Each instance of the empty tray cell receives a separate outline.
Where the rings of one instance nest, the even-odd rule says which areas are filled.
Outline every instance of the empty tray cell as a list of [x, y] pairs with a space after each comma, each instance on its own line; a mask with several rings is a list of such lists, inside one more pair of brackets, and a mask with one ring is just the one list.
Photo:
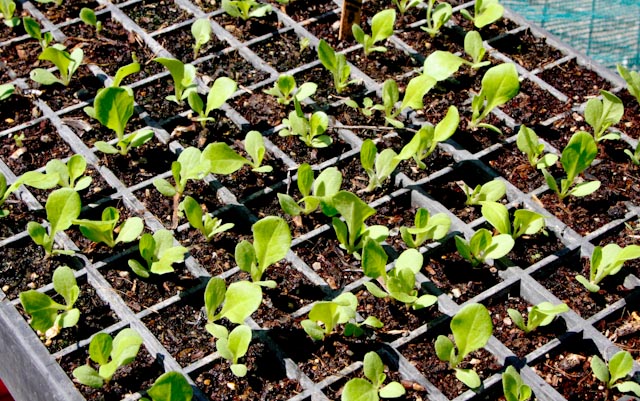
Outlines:
[[[195, 40], [191, 32], [192, 23], [187, 25], [165, 33], [155, 36], [155, 38], [162, 47], [170, 52], [174, 57], [180, 60], [184, 63], [192, 63], [194, 60], [194, 48]], [[197, 56], [199, 58], [209, 55], [224, 49], [228, 44], [220, 40], [212, 33], [209, 41], [201, 47]]]
[[573, 58], [572, 60], [541, 72], [538, 76], [569, 97], [575, 103], [579, 104], [585, 102], [591, 97], [599, 95], [599, 90], [610, 90], [612, 85], [594, 71], [579, 65]]
[[[142, 182], [170, 170], [171, 163], [178, 158], [154, 137], [143, 145], [139, 147], [131, 149], [126, 156], [118, 154], [110, 155], [102, 159], [105, 165], [123, 182], [125, 186], [131, 186]], [[100, 157], [103, 154], [98, 151]]]
[[372, 52], [369, 56], [365, 56], [363, 49], [357, 49], [347, 54], [347, 59], [374, 80], [381, 84], [388, 79], [398, 80], [403, 75], [421, 67], [422, 63], [401, 50], [389, 44], [386, 52]]
[[52, 4], [56, 2], [36, 2], [32, 4], [45, 15], [47, 19], [55, 24], [62, 23], [77, 18], [81, 9], [86, 7], [96, 11], [101, 7], [97, 1], [91, 0], [77, 0], [79, 1], [61, 2], [60, 5]]
[[570, 104], [562, 102], [551, 94], [545, 91], [533, 82], [525, 79], [520, 84], [520, 91], [514, 98], [500, 109], [508, 114], [518, 123], [527, 124], [527, 125], [540, 123], [546, 120], [570, 109]]
[[234, 80], [241, 86], [250, 86], [255, 84], [268, 78], [269, 74], [255, 67], [238, 52], [234, 51], [225, 52], [216, 54], [211, 58], [207, 58], [201, 62], [195, 64], [199, 73], [203, 74], [203, 78], [213, 81], [219, 77], [224, 76], [228, 77]]
[[537, 68], [542, 69], [547, 65], [563, 57], [563, 53], [546, 43], [546, 39], [535, 36], [528, 30], [516, 33], [507, 35], [491, 42], [490, 45], [506, 55], [528, 70], [531, 71]]
[[[281, 72], [285, 72], [317, 60], [317, 54], [311, 47], [302, 48], [301, 43], [301, 38], [292, 30], [280, 33], [275, 33], [270, 37], [249, 47], [255, 53], [275, 69]], [[312, 5], [307, 6], [312, 7]]]
[[640, 311], [637, 305], [637, 300], [632, 300], [625, 307], [615, 311], [604, 319], [594, 324], [597, 329], [611, 341], [622, 350], [628, 351], [636, 361], [640, 361], [640, 336], [637, 335], [640, 330]]
[[279, 21], [276, 13], [272, 12], [267, 13], [264, 17], [258, 18], [251, 18], [245, 21], [238, 17], [239, 18], [232, 17], [225, 12], [213, 16], [213, 20], [242, 42], [266, 35], [282, 27], [282, 23]]
[[[230, 101], [230, 103], [250, 124], [246, 129], [251, 130], [266, 131], [282, 123], [283, 119], [288, 118], [290, 112], [294, 112], [294, 107], [293, 102], [288, 105], [280, 104], [275, 96], [270, 95], [263, 92], [265, 90], [271, 89], [272, 85], [268, 85], [250, 93], [246, 93], [241, 95], [237, 98]], [[304, 107], [305, 111], [310, 110], [310, 107]]]
[[544, 177], [540, 170], [530, 164], [526, 154], [519, 150], [515, 142], [506, 143], [501, 147], [483, 157], [481, 160], [490, 166], [512, 184], [525, 193], [531, 192], [545, 184]]
[[[212, 121], [207, 121], [203, 130], [201, 123], [186, 117], [178, 116], [162, 121], [162, 127], [170, 133], [172, 138], [179, 141], [183, 147], [193, 146], [203, 150], [209, 143], [218, 142], [230, 142], [237, 139], [240, 140], [245, 139], [239, 127], [221, 110], [214, 110], [209, 113], [209, 117], [213, 119]], [[191, 115], [195, 118], [197, 115]]]
[[[8, 98], [3, 100], [2, 107], [0, 110], [0, 120], [3, 124], [3, 130], [11, 128], [15, 126], [29, 122], [33, 117], [33, 112], [37, 113], [38, 111], [36, 108], [27, 97], [16, 91]], [[0, 48], [0, 52], [2, 52], [2, 48]]]
[[185, 10], [180, 7], [172, 0], [145, 0], [122, 9], [124, 12], [143, 29], [150, 33], [157, 30], [165, 28], [173, 24], [179, 23], [188, 19], [190, 15]]
[[30, 38], [23, 41], [13, 42], [5, 46], [0, 46], [0, 57], [2, 57], [3, 63], [0, 67], [0, 72], [8, 77], [7, 71], [12, 70], [17, 77], [28, 78], [31, 70], [36, 67], [45, 67], [45, 62], [38, 60], [38, 56], [40, 55], [42, 50], [37, 41]]
[[[89, 147], [93, 147], [96, 141], [102, 141], [109, 142], [117, 137], [115, 132], [103, 125], [97, 120], [90, 117], [81, 109], [76, 109], [70, 112], [59, 116], [63, 123], [69, 128]], [[125, 134], [132, 133], [147, 126], [146, 122], [137, 114], [134, 109], [134, 113], [125, 126]]]
[[303, 2], [290, 2], [285, 8], [286, 14], [296, 21], [299, 22], [306, 20], [312, 17], [317, 17], [327, 12], [339, 8], [332, 0], [321, 0], [310, 4]]

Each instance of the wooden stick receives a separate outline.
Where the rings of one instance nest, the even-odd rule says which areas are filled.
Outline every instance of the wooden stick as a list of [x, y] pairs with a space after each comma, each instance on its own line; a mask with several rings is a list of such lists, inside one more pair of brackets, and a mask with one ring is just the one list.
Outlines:
[[342, 12], [340, 21], [339, 40], [344, 40], [352, 36], [352, 24], [360, 24], [360, 17], [362, 5], [362, 0], [343, 0]]

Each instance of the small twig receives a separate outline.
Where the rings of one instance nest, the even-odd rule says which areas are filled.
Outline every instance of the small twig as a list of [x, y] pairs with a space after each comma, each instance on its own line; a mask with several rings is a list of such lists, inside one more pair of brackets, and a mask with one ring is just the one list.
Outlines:
[[[338, 126], [334, 126], [331, 128], [336, 129], [363, 129], [383, 131], [391, 131], [398, 130], [397, 128], [393, 127], [374, 126], [358, 125], [342, 125]], [[406, 127], [402, 129], [405, 130], [412, 132], [417, 132], [417, 129], [407, 128]]]

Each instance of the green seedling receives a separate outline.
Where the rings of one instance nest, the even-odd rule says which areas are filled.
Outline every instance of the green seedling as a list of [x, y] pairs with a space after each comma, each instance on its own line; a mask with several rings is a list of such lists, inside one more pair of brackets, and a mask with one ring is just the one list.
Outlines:
[[493, 328], [491, 317], [486, 307], [480, 304], [473, 303], [465, 306], [452, 318], [450, 325], [454, 340], [453, 343], [448, 337], [441, 335], [438, 336], [435, 343], [435, 350], [438, 358], [443, 361], [449, 363], [449, 367], [454, 370], [457, 378], [466, 385], [471, 388], [478, 388], [481, 384], [480, 376], [472, 369], [464, 369], [457, 367], [469, 354], [485, 346], [492, 334]]
[[[22, 183], [18, 181], [10, 185], [7, 184], [6, 178], [4, 174], [0, 172], [0, 206], [4, 205], [4, 204], [11, 194], [15, 192]], [[0, 218], [7, 217], [10, 212], [6, 209], [0, 209]]]
[[371, 35], [366, 34], [358, 24], [352, 24], [352, 32], [355, 40], [363, 46], [365, 56], [369, 56], [373, 52], [386, 52], [387, 48], [383, 46], [376, 46], [377, 42], [385, 41], [387, 39], [392, 35], [396, 17], [395, 9], [386, 9], [375, 14], [371, 21]]
[[57, 185], [64, 188], [70, 188], [76, 191], [80, 191], [89, 187], [92, 181], [92, 177], [84, 175], [86, 168], [86, 161], [83, 155], [75, 154], [65, 163], [56, 159], [51, 160], [45, 165], [45, 174], [59, 177], [58, 178]]
[[366, 282], [365, 286], [370, 293], [376, 297], [381, 298], [390, 297], [415, 310], [422, 309], [431, 306], [437, 302], [437, 297], [429, 294], [418, 296], [418, 291], [415, 287], [415, 276], [423, 266], [423, 257], [421, 253], [414, 249], [405, 250], [397, 259], [395, 265], [390, 271], [386, 272], [387, 256], [382, 246], [368, 237], [363, 248], [362, 267], [365, 275], [380, 282], [385, 289], [381, 288], [372, 281]]
[[435, 127], [428, 123], [420, 128], [409, 142], [402, 149], [396, 158], [404, 160], [411, 158], [416, 162], [418, 169], [426, 169], [426, 165], [423, 160], [429, 157], [435, 150], [438, 144], [447, 140], [456, 132], [460, 122], [458, 110], [455, 106], [450, 106], [445, 116]]
[[[78, 225], [81, 232], [86, 238], [96, 243], [105, 243], [108, 247], [113, 248], [119, 243], [129, 243], [135, 241], [142, 232], [144, 228], [144, 224], [141, 218], [133, 216], [129, 218], [119, 225], [120, 213], [115, 207], [108, 207], [103, 210], [100, 220], [77, 219], [73, 221], [73, 224]], [[114, 239], [115, 232], [117, 235]]]
[[79, 322], [80, 312], [74, 305], [78, 298], [80, 293], [80, 289], [77, 285], [73, 270], [67, 266], [60, 266], [53, 272], [53, 288], [56, 293], [64, 299], [65, 304], [60, 304], [47, 295], [35, 290], [22, 291], [19, 296], [20, 301], [26, 313], [31, 316], [31, 327], [42, 333], [48, 338], [54, 337], [59, 333], [61, 329], [75, 326]]
[[549, 302], [541, 302], [530, 309], [528, 316], [528, 320], [525, 324], [525, 320], [522, 314], [517, 310], [509, 308], [507, 311], [509, 316], [515, 325], [527, 334], [535, 330], [539, 327], [549, 325], [554, 320], [556, 316], [569, 310], [569, 307], [563, 303], [555, 306]]
[[297, 185], [302, 197], [299, 201], [295, 201], [295, 199], [289, 195], [281, 193], [277, 194], [279, 203], [284, 212], [295, 217], [301, 214], [307, 215], [320, 208], [325, 215], [329, 216], [333, 216], [336, 212], [332, 205], [332, 197], [339, 192], [342, 181], [342, 175], [336, 167], [330, 167], [323, 170], [314, 181], [313, 170], [309, 164], [304, 163], [298, 168]]
[[233, 374], [238, 377], [245, 377], [247, 373], [247, 365], [237, 362], [247, 353], [252, 337], [252, 331], [250, 327], [246, 325], [239, 325], [230, 332], [227, 337], [218, 337], [216, 341], [216, 349], [219, 355], [231, 363], [230, 368]]
[[514, 212], [512, 223], [511, 221], [507, 207], [500, 203], [496, 202], [483, 202], [481, 210], [483, 217], [501, 234], [509, 234], [514, 240], [524, 235], [534, 235], [544, 230], [546, 225], [544, 216], [536, 212], [524, 209], [519, 209]]
[[60, 45], [54, 45], [45, 48], [37, 59], [48, 61], [55, 65], [59, 71], [60, 79], [46, 69], [40, 68], [33, 69], [30, 73], [30, 78], [35, 81], [43, 85], [52, 85], [57, 83], [66, 86], [68, 86], [74, 73], [82, 63], [84, 54], [80, 46], [69, 53]]
[[544, 148], [544, 144], [540, 143], [539, 138], [533, 130], [523, 125], [521, 125], [517, 136], [516, 143], [519, 150], [526, 154], [529, 162], [531, 166], [539, 169], [548, 168], [556, 163], [558, 159], [557, 155], [551, 153], [543, 154]]
[[228, 145], [222, 142], [218, 142], [210, 144], [203, 150], [202, 154], [211, 164], [211, 173], [225, 175], [231, 174], [241, 168], [245, 165], [249, 165], [254, 173], [267, 173], [273, 170], [272, 166], [262, 166], [262, 162], [264, 158], [266, 151], [264, 143], [264, 139], [260, 132], [256, 131], [249, 131], [245, 137], [244, 143], [244, 147], [249, 159], [243, 157], [235, 151]]
[[617, 274], [622, 268], [626, 261], [640, 258], [640, 245], [629, 245], [623, 248], [614, 243], [611, 243], [604, 246], [605, 247], [595, 246], [590, 261], [590, 272], [588, 281], [583, 275], [576, 275], [576, 280], [582, 284], [587, 290], [594, 293], [600, 290], [599, 284], [605, 277]]
[[607, 132], [608, 128], [619, 123], [624, 114], [624, 107], [620, 98], [613, 94], [604, 90], [599, 90], [603, 100], [595, 98], [590, 99], [587, 103], [584, 114], [585, 120], [592, 128], [595, 140], [598, 142], [605, 140], [616, 140], [620, 139], [620, 134], [616, 132]]
[[386, 376], [383, 363], [381, 359], [376, 352], [372, 351], [365, 354], [363, 362], [363, 370], [365, 378], [351, 378], [345, 385], [341, 397], [341, 401], [379, 401], [380, 398], [398, 398], [405, 394], [406, 390], [400, 382], [393, 381], [385, 385]]
[[11, 83], [8, 83], [0, 85], [0, 101], [4, 100], [10, 97], [15, 91], [15, 86]]
[[16, 2], [9, 0], [0, 0], [0, 14], [2, 14], [3, 21], [6, 26], [12, 28], [20, 24], [20, 19], [14, 15], [16, 8]]
[[[373, 100], [369, 97], [362, 98], [362, 107], [353, 99], [349, 98], [344, 100], [344, 104], [347, 106], [357, 110], [365, 117], [371, 117], [374, 113], [375, 110], [385, 110], [385, 101], [383, 98], [383, 104], [374, 104]], [[395, 102], [393, 102], [390, 110], [394, 111]], [[398, 124], [402, 124], [404, 126], [399, 120], [395, 120]], [[383, 97], [385, 96], [385, 92], [383, 88]], [[399, 91], [398, 93], [398, 99], [399, 97]]]
[[619, 351], [610, 358], [608, 365], [598, 356], [594, 355], [591, 360], [591, 368], [597, 379], [605, 383], [607, 391], [614, 388], [623, 393], [631, 392], [640, 398], [640, 384], [630, 380], [617, 383], [618, 381], [623, 379], [630, 374], [633, 368], [633, 358], [628, 351]]
[[28, 222], [27, 227], [28, 234], [36, 244], [43, 246], [46, 256], [58, 254], [73, 254], [74, 252], [70, 250], [65, 250], [53, 249], [54, 245], [54, 238], [57, 233], [65, 230], [72, 226], [74, 220], [79, 216], [81, 208], [81, 202], [80, 197], [75, 190], [68, 188], [60, 188], [50, 193], [47, 199], [45, 206], [49, 227], [48, 231], [42, 224], [35, 222]]
[[[150, 389], [147, 391], [147, 395], [150, 396], [152, 401], [191, 401], [193, 396], [193, 389], [185, 377], [181, 373], [173, 371], [165, 373], [158, 377]], [[148, 401], [150, 400], [142, 396], [141, 401]]]
[[470, 128], [480, 127], [489, 129], [501, 134], [501, 130], [490, 124], [482, 122], [490, 113], [493, 109], [506, 103], [518, 94], [520, 86], [517, 71], [514, 63], [505, 63], [489, 68], [483, 77], [480, 94], [474, 96], [472, 100], [472, 118], [470, 122]]
[[471, 68], [475, 69], [479, 69], [486, 66], [490, 65], [492, 63], [489, 61], [482, 61], [486, 53], [486, 49], [484, 47], [482, 38], [479, 32], [475, 31], [470, 31], [465, 35], [464, 42], [464, 50], [467, 55], [471, 57], [472, 61], [470, 64]]
[[174, 272], [172, 264], [184, 261], [184, 256], [188, 249], [182, 246], [175, 246], [173, 236], [171, 232], [165, 229], [157, 230], [153, 235], [147, 233], [142, 235], [139, 242], [139, 251], [142, 258], [144, 259], [145, 265], [134, 259], [128, 259], [128, 266], [139, 276], [147, 279], [151, 273], [159, 275]]
[[277, 98], [278, 103], [284, 105], [289, 105], [295, 98], [299, 103], [314, 95], [317, 89], [317, 84], [310, 82], [305, 82], [298, 88], [295, 79], [292, 75], [282, 74], [278, 78], [274, 83], [273, 87], [267, 90], [263, 90], [264, 93], [271, 95]]
[[624, 153], [628, 155], [630, 159], [630, 160], [634, 165], [639, 166], [640, 164], [640, 141], [636, 146], [634, 151], [632, 152], [631, 150], [627, 149], [624, 150]]
[[422, 1], [423, 0], [392, 0], [392, 2], [398, 9], [398, 10], [403, 17], [405, 14], [409, 9], [417, 7]]
[[617, 67], [618, 72], [622, 78], [627, 82], [628, 88], [629, 93], [636, 98], [637, 101], [640, 105], [640, 73], [630, 70], [626, 68], [620, 64], [618, 64]]
[[345, 249], [349, 254], [353, 254], [356, 259], [360, 258], [359, 250], [363, 247], [366, 238], [370, 238], [380, 243], [386, 239], [389, 233], [388, 228], [382, 225], [366, 226], [365, 221], [375, 213], [375, 209], [370, 206], [354, 194], [347, 191], [339, 191], [333, 198], [333, 206], [344, 219], [344, 221], [337, 217], [332, 217], [332, 224], [341, 248]]
[[[51, 189], [58, 185], [59, 177], [55, 174], [45, 174], [34, 171], [29, 171], [20, 176], [15, 182], [10, 185], [7, 184], [6, 177], [0, 171], [0, 208], [9, 197], [12, 194], [23, 184], [40, 189]], [[9, 211], [7, 210], [0, 209], [0, 218], [8, 216]]]
[[331, 137], [325, 134], [329, 124], [329, 118], [327, 114], [322, 111], [314, 112], [308, 119], [305, 115], [298, 100], [294, 97], [295, 110], [290, 112], [288, 118], [283, 119], [284, 128], [279, 131], [279, 136], [285, 137], [288, 136], [298, 136], [308, 147], [321, 148], [328, 147], [333, 141]]
[[228, 330], [224, 326], [214, 323], [221, 319], [225, 318], [231, 322], [237, 324], [241, 324], [258, 309], [262, 301], [262, 290], [259, 285], [248, 281], [238, 281], [232, 283], [227, 287], [223, 279], [218, 277], [213, 277], [208, 281], [204, 294], [204, 302], [207, 315], [207, 322], [205, 329], [212, 335], [217, 338], [228, 337]]
[[451, 221], [449, 217], [444, 213], [440, 213], [430, 216], [429, 211], [424, 208], [418, 208], [415, 215], [413, 227], [400, 227], [400, 231], [401, 237], [405, 243], [410, 248], [418, 248], [428, 240], [434, 241], [438, 241], [444, 238], [450, 229]]
[[503, 393], [506, 401], [527, 401], [531, 399], [532, 391], [530, 387], [524, 383], [520, 375], [513, 366], [508, 366], [502, 376]]
[[188, 103], [192, 110], [196, 112], [198, 116], [195, 120], [201, 123], [203, 129], [208, 121], [215, 121], [213, 117], [209, 117], [211, 111], [218, 109], [234, 94], [237, 89], [237, 83], [233, 80], [227, 77], [220, 77], [215, 80], [213, 85], [207, 94], [206, 107], [197, 91], [191, 91], [188, 96]]
[[460, 12], [464, 18], [473, 22], [476, 28], [481, 28], [497, 21], [503, 16], [504, 11], [504, 7], [500, 5], [498, 0], [481, 0], [474, 3], [474, 15], [472, 16], [467, 9], [461, 9]]
[[260, 3], [254, 0], [222, 0], [221, 6], [226, 13], [232, 17], [236, 18], [240, 18], [245, 21], [246, 21], [252, 18], [261, 18], [272, 12], [272, 7], [269, 5]]
[[291, 235], [289, 227], [286, 221], [280, 217], [272, 216], [268, 216], [252, 224], [252, 231], [254, 239], [253, 244], [246, 240], [241, 241], [235, 248], [235, 260], [240, 270], [250, 273], [251, 277], [254, 282], [274, 289], [276, 284], [273, 280], [261, 281], [264, 272], [272, 265], [285, 257], [290, 250], [291, 242]]
[[495, 179], [482, 185], [477, 185], [473, 190], [462, 181], [460, 182], [466, 197], [465, 205], [480, 205], [484, 202], [497, 202], [506, 195], [506, 184], [501, 180]]
[[174, 94], [166, 97], [165, 99], [176, 103], [182, 107], [184, 100], [188, 98], [190, 93], [196, 91], [197, 87], [196, 80], [196, 68], [190, 64], [185, 64], [181, 61], [176, 59], [160, 57], [152, 60], [164, 65], [169, 71], [174, 83]]
[[369, 178], [369, 182], [365, 190], [367, 192], [381, 187], [387, 179], [388, 180], [400, 161], [395, 151], [389, 148], [385, 149], [378, 154], [376, 144], [370, 139], [366, 139], [361, 146], [360, 157], [361, 164]]
[[323, 66], [332, 74], [334, 82], [335, 89], [338, 94], [342, 93], [350, 84], [355, 83], [355, 80], [349, 81], [351, 71], [351, 67], [347, 62], [345, 54], [336, 53], [334, 49], [322, 38], [319, 43], [317, 51], [318, 53], [318, 57]]
[[210, 22], [207, 18], [199, 18], [192, 24], [191, 28], [191, 32], [194, 39], [193, 52], [193, 58], [197, 59], [201, 47], [208, 43], [211, 39], [212, 29]]
[[54, 3], [56, 6], [60, 6], [65, 1], [63, 0], [36, 0], [36, 2], [44, 4]]
[[20, 148], [24, 147], [24, 142], [23, 142], [26, 137], [25, 137], [24, 133], [19, 133], [21, 134], [14, 134], [12, 137], [16, 146], [16, 147]]
[[102, 21], [99, 21], [94, 11], [94, 10], [84, 7], [80, 11], [79, 18], [86, 24], [90, 26], [94, 27], [97, 36], [100, 35], [102, 28]]
[[234, 227], [234, 223], [227, 223], [223, 224], [219, 218], [213, 217], [208, 213], [203, 213], [202, 207], [196, 200], [189, 196], [186, 196], [181, 205], [191, 226], [201, 232], [208, 243], [218, 234], [228, 230]]
[[583, 197], [595, 192], [601, 184], [598, 180], [578, 182], [578, 176], [588, 168], [595, 158], [598, 152], [597, 145], [594, 138], [588, 133], [584, 131], [579, 131], [570, 138], [569, 142], [562, 152], [560, 160], [563, 168], [566, 174], [566, 178], [561, 179], [559, 188], [554, 177], [548, 172], [546, 168], [542, 168], [545, 180], [550, 189], [556, 193], [561, 201], [568, 196]]
[[[404, 124], [396, 118], [401, 113], [402, 109], [395, 106], [399, 100], [399, 92], [397, 84], [392, 78], [384, 82], [382, 89], [382, 97], [383, 105], [375, 105], [371, 106], [371, 110], [382, 110], [385, 114], [385, 122], [397, 128], [403, 128]], [[414, 87], [409, 88], [413, 91]], [[412, 96], [410, 92], [408, 96]]]
[[440, 29], [448, 22], [452, 15], [452, 6], [445, 2], [439, 2], [437, 6], [434, 7], [436, 0], [428, 0], [427, 3], [426, 20], [425, 27], [420, 27], [425, 31], [433, 38], [440, 33]]
[[514, 239], [508, 234], [500, 234], [493, 237], [489, 230], [482, 228], [475, 232], [468, 242], [459, 236], [455, 236], [455, 243], [459, 254], [475, 268], [481, 264], [486, 262], [487, 259], [498, 259], [504, 256], [510, 252], [514, 245]]
[[305, 37], [302, 38], [301, 37], [298, 43], [299, 45], [299, 50], [300, 54], [304, 53], [307, 49], [309, 49], [311, 43], [309, 38]]
[[80, 383], [90, 387], [99, 389], [106, 385], [108, 385], [116, 371], [120, 368], [131, 363], [137, 356], [139, 349], [143, 342], [142, 337], [134, 330], [130, 328], [126, 328], [122, 330], [113, 338], [107, 333], [99, 333], [93, 337], [89, 345], [89, 359], [99, 366], [97, 371], [89, 362], [73, 370], [72, 374]]
[[35, 20], [29, 17], [23, 17], [23, 25], [26, 32], [30, 37], [37, 40], [43, 50], [47, 48], [53, 40], [53, 35], [49, 32], [42, 33], [40, 24]]
[[97, 141], [95, 144], [96, 149], [106, 154], [119, 154], [124, 156], [128, 154], [131, 149], [141, 146], [152, 138], [154, 134], [152, 129], [142, 129], [125, 136], [125, 129], [129, 119], [133, 116], [134, 106], [134, 99], [130, 88], [116, 87], [108, 87], [100, 90], [94, 100], [94, 104], [93, 108], [85, 108], [84, 111], [90, 116], [96, 119], [104, 126], [114, 131], [117, 139], [116, 147], [104, 141]]

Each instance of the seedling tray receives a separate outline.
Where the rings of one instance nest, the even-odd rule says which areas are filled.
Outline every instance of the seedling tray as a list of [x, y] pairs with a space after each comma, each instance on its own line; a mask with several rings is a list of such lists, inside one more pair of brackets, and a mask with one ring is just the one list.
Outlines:
[[[0, 170], [11, 182], [26, 170], [43, 169], [48, 160], [80, 154], [87, 160], [94, 184], [82, 194], [85, 215], [98, 213], [106, 206], [117, 206], [125, 216], [143, 216], [146, 233], [170, 227], [171, 205], [152, 186], [153, 179], [170, 177], [170, 165], [183, 148], [221, 140], [233, 144], [253, 128], [263, 132], [273, 173], [259, 178], [247, 170], [228, 177], [210, 175], [199, 183], [190, 183], [185, 194], [195, 195], [216, 215], [235, 224], [234, 230], [206, 245], [183, 218], [173, 236], [191, 252], [175, 274], [143, 281], [127, 268], [127, 259], [138, 253], [136, 247], [122, 246], [112, 253], [95, 249], [74, 228], [56, 238], [59, 246], [78, 251], [73, 257], [42, 259], [43, 251], [32, 243], [25, 229], [27, 221], [42, 220], [46, 192], [21, 188], [7, 203], [12, 215], [0, 221], [3, 259], [0, 271], [0, 375], [16, 400], [138, 399], [163, 371], [179, 371], [192, 383], [196, 400], [259, 399], [296, 401], [337, 399], [347, 378], [361, 375], [362, 357], [368, 351], [378, 351], [390, 369], [390, 375], [407, 387], [406, 400], [494, 400], [502, 396], [500, 374], [506, 365], [516, 365], [538, 400], [575, 400], [573, 377], [589, 377], [588, 357], [597, 354], [608, 359], [618, 350], [635, 345], [633, 374], [638, 375], [638, 333], [621, 337], [615, 327], [633, 319], [638, 309], [640, 263], [630, 263], [610, 289], [611, 297], [598, 296], [591, 306], [560, 292], [595, 246], [611, 242], [637, 243], [639, 169], [619, 154], [637, 145], [640, 110], [624, 89], [624, 81], [507, 9], [504, 19], [481, 30], [492, 64], [515, 62], [521, 82], [521, 94], [489, 117], [505, 133], [501, 137], [485, 130], [470, 131], [463, 126], [430, 157], [425, 171], [401, 165], [386, 185], [370, 193], [362, 193], [364, 172], [359, 165], [359, 149], [367, 137], [398, 151], [413, 135], [405, 130], [387, 131], [381, 118], [368, 120], [341, 104], [329, 76], [317, 60], [315, 49], [322, 38], [346, 55], [358, 84], [348, 88], [347, 97], [378, 97], [387, 77], [405, 85], [434, 49], [462, 52], [462, 38], [470, 26], [457, 12], [474, 4], [454, 1], [454, 17], [435, 40], [422, 31], [424, 9], [410, 11], [396, 25], [396, 34], [388, 41], [389, 53], [365, 58], [354, 40], [338, 41], [336, 28], [341, 2], [321, 1], [311, 4], [298, 0], [287, 7], [275, 5], [269, 17], [244, 24], [203, 0], [123, 1], [83, 0], [57, 6], [21, 0], [17, 11], [35, 19], [61, 43], [93, 50], [70, 89], [40, 88], [27, 77], [39, 54], [21, 28], [0, 31], [1, 81], [12, 81], [23, 95], [10, 98], [0, 112], [3, 122]], [[337, 166], [345, 175], [343, 188], [357, 193], [379, 212], [372, 218], [393, 230], [386, 244], [392, 260], [403, 250], [397, 228], [411, 223], [417, 207], [448, 215], [453, 223], [447, 239], [421, 248], [426, 263], [417, 278], [422, 292], [438, 296], [437, 306], [415, 313], [367, 294], [358, 261], [340, 251], [329, 220], [317, 215], [289, 221], [293, 235], [292, 251], [266, 275], [288, 291], [266, 290], [263, 307], [248, 322], [254, 331], [247, 379], [234, 378], [216, 352], [212, 338], [205, 330], [202, 294], [209, 277], [218, 276], [232, 282], [242, 276], [232, 258], [236, 242], [250, 235], [251, 223], [267, 215], [283, 215], [275, 194], [295, 188], [295, 169], [305, 161], [318, 169]], [[538, 170], [523, 170], [527, 162], [514, 145], [518, 126], [523, 123], [535, 128], [549, 150], [559, 154], [571, 132], [586, 125], [581, 117], [585, 102], [602, 88], [622, 96], [627, 112], [619, 127], [623, 137], [617, 146], [605, 141], [591, 174], [604, 182], [599, 195], [570, 203], [570, 210], [557, 206]], [[477, 185], [498, 178], [507, 185], [506, 206], [535, 210], [546, 215], [548, 236], [529, 239], [486, 271], [452, 270], [453, 234], [469, 235], [487, 224], [478, 210], [460, 205], [458, 180]], [[477, 392], [452, 389], [425, 361], [434, 356], [433, 342], [438, 334], [448, 333], [450, 319], [463, 305], [479, 301], [490, 309], [497, 331], [475, 360], [482, 363], [483, 388]], [[132, 128], [152, 127], [156, 138], [127, 158], [106, 156], [96, 151], [93, 143], [110, 135], [81, 111], [118, 68], [130, 61], [129, 52], [135, 52], [144, 69], [128, 83], [137, 101]], [[19, 292], [30, 288], [51, 292], [51, 272], [62, 263], [73, 267], [86, 301], [81, 307], [82, 319], [98, 312], [100, 316], [45, 343], [32, 330], [18, 300]], [[262, 93], [284, 72], [319, 84], [319, 90], [305, 110], [324, 109], [331, 117], [332, 145], [326, 149], [310, 149], [277, 136], [289, 111]], [[169, 74], [151, 59], [157, 56], [179, 58], [198, 67], [201, 90], [218, 76], [231, 76], [241, 87], [220, 111], [213, 112], [208, 135], [203, 137], [187, 111], [164, 100], [171, 92]], [[85, 362], [90, 337], [99, 332], [114, 333], [129, 326], [145, 339], [137, 362], [115, 377], [113, 388], [93, 392], [71, 380], [71, 368]], [[390, 325], [372, 336], [354, 340], [335, 333], [321, 342], [312, 342], [299, 326], [314, 302], [334, 297], [348, 290], [359, 296], [361, 316], [384, 311]], [[438, 121], [453, 101], [464, 119], [470, 118], [470, 97], [480, 89], [481, 73], [467, 70], [425, 98], [425, 109], [402, 117], [411, 128]], [[506, 320], [505, 306], [517, 301], [530, 306], [546, 301], [571, 305], [538, 342], [522, 346], [511, 341], [514, 328]], [[195, 18], [209, 17], [215, 38], [192, 60], [190, 28]], [[77, 18], [81, 7], [93, 7], [105, 25], [103, 41]], [[387, 6], [377, 1], [364, 1], [363, 21]], [[567, 373], [555, 367], [559, 357], [580, 360]], [[18, 149], [14, 137], [25, 133], [25, 149]], [[311, 49], [300, 50], [299, 40], [309, 39]], [[26, 268], [20, 259], [32, 258]]]

